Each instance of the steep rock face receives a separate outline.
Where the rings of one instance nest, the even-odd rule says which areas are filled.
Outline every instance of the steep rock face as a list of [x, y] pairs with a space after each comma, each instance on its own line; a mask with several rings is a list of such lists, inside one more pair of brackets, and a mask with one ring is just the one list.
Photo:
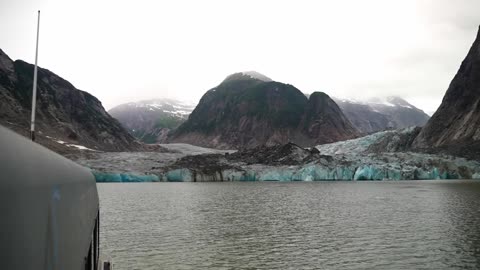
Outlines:
[[383, 99], [377, 98], [364, 101], [360, 101], [340, 99], [335, 99], [335, 101], [355, 127], [364, 133], [368, 134], [389, 129], [399, 129], [414, 126], [424, 126], [429, 119], [428, 115], [405, 100], [399, 97], [390, 96]]
[[[237, 73], [229, 76], [218, 86], [208, 91], [202, 98], [188, 120], [177, 129], [170, 138], [170, 142], [183, 142], [207, 147], [226, 148], [250, 148], [262, 145], [271, 145], [282, 144], [292, 141], [301, 145], [306, 145], [323, 141], [311, 136], [316, 131], [304, 132], [309, 130], [309, 124], [318, 124], [318, 117], [306, 117], [304, 112], [309, 102], [305, 96], [294, 86], [272, 81], [267, 76], [249, 73]], [[343, 137], [339, 135], [333, 139], [349, 138], [351, 134], [343, 134]], [[300, 128], [300, 122], [304, 123]]]
[[[44, 138], [53, 138], [71, 143], [83, 145], [89, 148], [108, 151], [134, 150], [140, 146], [128, 132], [114, 119], [106, 112], [98, 99], [86, 92], [76, 89], [72, 84], [46, 69], [38, 68], [36, 123], [36, 129], [40, 143], [50, 141]], [[0, 124], [10, 128], [24, 135], [29, 133], [33, 79], [33, 65], [20, 60], [14, 62], [0, 49]], [[46, 146], [52, 146], [49, 142]]]
[[300, 124], [301, 133], [306, 134], [308, 145], [312, 145], [335, 142], [342, 140], [355, 138], [358, 134], [358, 131], [350, 122], [336, 103], [326, 94], [322, 92], [314, 92], [310, 96], [302, 117]]
[[2, 119], [2, 122], [9, 121], [5, 119], [14, 119], [14, 117], [22, 112], [22, 106], [16, 101], [14, 88], [17, 82], [17, 77], [15, 71], [14, 63], [0, 48], [0, 105], [0, 119]]
[[165, 141], [169, 132], [185, 122], [194, 107], [193, 105], [171, 99], [153, 99], [136, 102], [132, 102], [119, 105], [109, 110], [109, 114], [115, 118], [134, 136], [144, 143], [161, 143]]
[[476, 158], [480, 158], [480, 28], [476, 39], [457, 73], [453, 79], [447, 91], [439, 108], [422, 130], [414, 142], [414, 146], [418, 148], [442, 148], [454, 154], [462, 155]]

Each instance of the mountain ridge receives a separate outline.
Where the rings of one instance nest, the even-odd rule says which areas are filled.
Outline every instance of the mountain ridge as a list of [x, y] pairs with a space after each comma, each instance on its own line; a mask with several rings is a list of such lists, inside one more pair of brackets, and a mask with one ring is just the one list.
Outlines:
[[[207, 91], [191, 114], [188, 120], [177, 128], [169, 139], [170, 142], [183, 142], [207, 147], [228, 148], [251, 148], [260, 145], [274, 145], [294, 141], [301, 145], [307, 145], [327, 142], [325, 137], [321, 140], [314, 138], [308, 133], [306, 128], [299, 126], [304, 117], [305, 109], [309, 101], [301, 91], [291, 85], [274, 81], [262, 80], [238, 73], [231, 74], [217, 86]], [[339, 117], [335, 120], [330, 121], [326, 120], [321, 124], [338, 121], [347, 121], [339, 126], [327, 124], [329, 128], [348, 128], [337, 133], [333, 132], [329, 141], [356, 137], [358, 132], [352, 126], [345, 117]], [[339, 109], [334, 112], [343, 115]], [[309, 121], [315, 121], [320, 119], [309, 119]], [[313, 123], [303, 123], [304, 126]], [[326, 98], [330, 99], [326, 94]]]
[[[38, 70], [36, 118], [36, 131], [38, 142], [56, 151], [65, 151], [67, 143], [97, 150], [110, 151], [127, 151], [141, 148], [140, 144], [129, 134], [124, 130], [122, 126], [105, 111], [100, 101], [95, 97], [87, 92], [77, 89], [69, 82], [47, 69], [39, 67]], [[29, 135], [30, 120], [34, 66], [22, 60], [13, 61], [4, 51], [0, 49], [0, 124], [5, 126], [25, 136]]]

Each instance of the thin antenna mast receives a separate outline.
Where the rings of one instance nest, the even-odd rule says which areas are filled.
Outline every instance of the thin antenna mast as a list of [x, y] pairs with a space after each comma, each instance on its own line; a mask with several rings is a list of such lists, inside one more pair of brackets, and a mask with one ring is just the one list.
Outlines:
[[39, 35], [40, 15], [40, 10], [38, 10], [37, 32], [36, 44], [35, 65], [34, 69], [33, 88], [32, 102], [31, 121], [31, 140], [35, 142], [35, 121], [36, 105], [37, 85], [37, 72], [38, 52]]

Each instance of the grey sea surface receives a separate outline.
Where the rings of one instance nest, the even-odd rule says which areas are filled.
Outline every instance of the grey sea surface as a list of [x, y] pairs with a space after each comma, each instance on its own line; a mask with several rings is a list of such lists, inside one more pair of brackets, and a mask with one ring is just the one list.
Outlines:
[[113, 259], [114, 269], [480, 269], [480, 181], [433, 181], [327, 182], [244, 182], [210, 183], [116, 183], [98, 184], [101, 212], [101, 252]]

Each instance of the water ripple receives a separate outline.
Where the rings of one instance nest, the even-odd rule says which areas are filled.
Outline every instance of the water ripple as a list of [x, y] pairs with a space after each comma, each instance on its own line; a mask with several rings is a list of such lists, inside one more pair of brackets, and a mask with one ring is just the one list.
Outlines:
[[356, 183], [349, 182], [279, 183], [149, 183], [127, 184], [98, 184], [101, 202], [101, 250], [112, 257], [116, 269], [480, 269], [480, 183], [469, 181], [410, 181], [406, 182], [378, 182]]

